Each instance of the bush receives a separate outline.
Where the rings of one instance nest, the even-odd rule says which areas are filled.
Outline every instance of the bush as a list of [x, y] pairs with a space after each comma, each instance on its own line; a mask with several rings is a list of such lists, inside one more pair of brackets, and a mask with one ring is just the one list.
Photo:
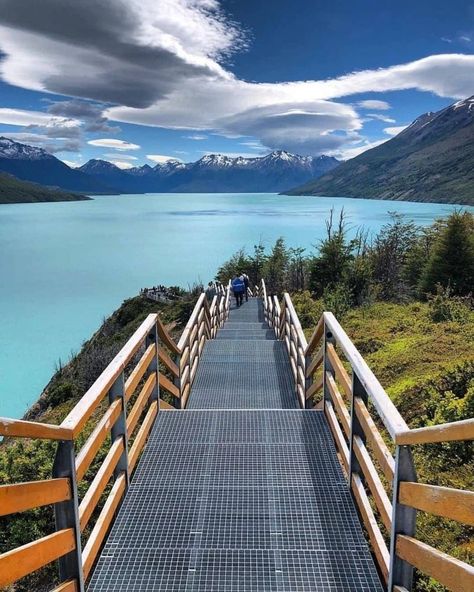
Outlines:
[[442, 322], [446, 321], [463, 322], [467, 322], [469, 318], [469, 306], [470, 298], [452, 297], [450, 286], [444, 288], [441, 284], [437, 284], [436, 289], [436, 296], [428, 295], [429, 305], [430, 317], [433, 322]]

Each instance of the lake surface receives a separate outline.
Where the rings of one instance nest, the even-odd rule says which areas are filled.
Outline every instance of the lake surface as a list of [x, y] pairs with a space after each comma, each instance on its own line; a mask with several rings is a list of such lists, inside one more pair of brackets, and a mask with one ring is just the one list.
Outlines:
[[100, 324], [103, 318], [113, 312], [125, 298], [135, 295], [142, 287], [158, 284], [187, 286], [197, 280], [208, 281], [213, 278], [219, 265], [240, 247], [250, 250], [261, 240], [268, 245], [282, 235], [290, 246], [301, 246], [311, 250], [325, 234], [325, 222], [333, 205], [338, 213], [343, 206], [352, 227], [364, 226], [375, 233], [389, 220], [388, 211], [402, 212], [418, 224], [425, 225], [453, 210], [455, 206], [336, 198], [294, 197], [267, 194], [158, 194], [98, 197], [88, 202], [0, 205], [0, 416], [20, 417], [37, 398], [50, 378], [59, 359], [64, 362]]

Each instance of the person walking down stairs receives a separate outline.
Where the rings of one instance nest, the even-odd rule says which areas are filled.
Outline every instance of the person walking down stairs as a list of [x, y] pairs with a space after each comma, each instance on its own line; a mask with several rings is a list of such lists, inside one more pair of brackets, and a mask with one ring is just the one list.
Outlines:
[[231, 283], [232, 289], [236, 302], [236, 306], [239, 307], [243, 304], [243, 299], [246, 288], [245, 287], [245, 282], [241, 276], [235, 276]]

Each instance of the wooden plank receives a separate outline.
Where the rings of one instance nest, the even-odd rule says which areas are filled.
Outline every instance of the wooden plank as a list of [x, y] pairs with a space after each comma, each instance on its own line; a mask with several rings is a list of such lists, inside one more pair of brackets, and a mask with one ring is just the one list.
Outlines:
[[181, 401], [181, 409], [184, 409], [186, 406], [187, 401], [189, 396], [190, 390], [190, 385], [191, 384], [187, 383], [182, 392]]
[[181, 353], [181, 350], [169, 334], [168, 331], [162, 322], [158, 315], [156, 320], [157, 324], [157, 330], [160, 341], [169, 349], [174, 353], [178, 355]]
[[150, 375], [142, 388], [140, 393], [131, 410], [127, 417], [126, 424], [128, 437], [130, 438], [136, 428], [138, 422], [148, 402], [150, 396], [156, 384], [156, 372]]
[[58, 586], [51, 591], [52, 592], [78, 592], [77, 581], [75, 580], [70, 580], [68, 581], [63, 583]]
[[8, 586], [25, 576], [30, 574], [75, 549], [75, 531], [71, 528], [59, 531], [0, 555], [0, 587]]
[[360, 397], [355, 397], [354, 401], [355, 411], [367, 440], [370, 445], [374, 455], [379, 463], [386, 478], [391, 487], [395, 470], [395, 462], [391, 454], [380, 433], [372, 419], [368, 410], [364, 403]]
[[332, 367], [333, 367], [337, 380], [341, 383], [344, 392], [347, 398], [350, 400], [352, 396], [352, 382], [350, 377], [338, 355], [335, 349], [333, 344], [329, 343], [327, 346], [327, 354]]
[[397, 445], [409, 445], [456, 441], [466, 441], [474, 439], [474, 418], [470, 419], [409, 430], [399, 433], [396, 438]]
[[177, 365], [171, 358], [165, 350], [160, 346], [158, 350], [158, 355], [159, 359], [165, 366], [175, 377], [179, 377], [179, 369]]
[[118, 418], [122, 410], [122, 399], [117, 399], [112, 403], [98, 423], [80, 451], [76, 458], [75, 464], [76, 470], [76, 477], [78, 481], [82, 480], [85, 474], [100, 448], [106, 439], [108, 434]]
[[189, 335], [192, 329], [196, 324], [197, 318], [204, 303], [206, 297], [205, 293], [201, 293], [196, 303], [192, 313], [178, 343], [178, 348], [181, 352], [188, 339], [189, 339]]
[[184, 387], [189, 381], [189, 379], [190, 369], [189, 364], [183, 371], [180, 379], [181, 389], [185, 388]]
[[125, 383], [125, 400], [128, 401], [134, 393], [136, 388], [146, 372], [151, 363], [156, 357], [156, 346], [153, 342], [146, 350], [134, 369], [128, 378]]
[[322, 345], [319, 349], [316, 355], [308, 366], [306, 370], [306, 377], [311, 377], [319, 367], [322, 363], [324, 359], [324, 345]]
[[8, 418], [0, 417], [0, 436], [10, 437], [29, 438], [56, 440], [72, 440], [74, 436], [71, 429], [54, 425]]
[[72, 430], [75, 438], [81, 431], [99, 404], [108, 392], [115, 381], [139, 349], [149, 333], [154, 327], [157, 321], [157, 314], [152, 314], [147, 317], [129, 340], [68, 415], [61, 424], [61, 426]]
[[474, 492], [461, 490], [439, 486], [430, 485], [408, 482], [401, 482], [399, 488], [399, 501], [403, 504], [431, 514], [448, 518], [469, 525], [474, 526]]
[[292, 324], [296, 331], [299, 341], [306, 352], [308, 345], [306, 338], [302, 329], [300, 321], [294, 307], [293, 303], [289, 294], [285, 292], [284, 299], [286, 303], [286, 308], [289, 312]]
[[290, 357], [290, 363], [293, 375], [295, 381], [296, 383], [297, 377], [297, 371], [296, 364], [293, 358]]
[[353, 370], [357, 375], [362, 385], [365, 389], [379, 416], [393, 439], [400, 433], [408, 431], [408, 426], [372, 371], [355, 347], [332, 313], [326, 312], [323, 315], [326, 327], [332, 332], [347, 359], [351, 365]]
[[138, 460], [140, 453], [144, 446], [147, 438], [152, 427], [156, 416], [158, 412], [158, 401], [153, 401], [137, 434], [133, 444], [129, 451], [129, 470], [132, 474]]
[[394, 586], [393, 588], [393, 592], [409, 592], [405, 587], [401, 586]]
[[306, 350], [306, 355], [311, 355], [314, 351], [318, 345], [322, 338], [324, 333], [324, 319], [323, 314], [319, 320], [315, 329], [308, 343]]
[[388, 581], [390, 558], [389, 553], [381, 532], [374, 515], [370, 503], [359, 475], [352, 473], [352, 490], [364, 524], [369, 536], [370, 541], [380, 570], [385, 581]]
[[102, 464], [82, 500], [79, 506], [79, 518], [81, 533], [87, 525], [92, 514], [95, 509], [104, 490], [112, 475], [120, 457], [124, 450], [124, 445], [123, 438], [118, 437], [112, 445]]
[[323, 376], [321, 375], [318, 379], [309, 386], [306, 392], [306, 399], [312, 398], [313, 396], [323, 388]]
[[159, 384], [160, 388], [164, 388], [165, 390], [177, 398], [181, 397], [180, 396], [180, 392], [178, 388], [165, 376], [161, 373], [159, 376]]
[[89, 575], [109, 529], [120, 502], [124, 494], [126, 486], [126, 478], [123, 472], [116, 480], [108, 497], [91, 532], [86, 544], [82, 552], [82, 562], [84, 579], [87, 579]]
[[376, 469], [361, 438], [356, 435], [353, 439], [353, 447], [357, 460], [358, 460], [369, 489], [373, 497], [383, 523], [388, 532], [391, 532], [392, 520], [392, 505], [381, 481], [379, 477]]
[[202, 335], [201, 340], [200, 338], [198, 352], [199, 357], [201, 356], [203, 348], [205, 344], [206, 340], [206, 335]]
[[71, 493], [70, 482], [68, 478], [58, 478], [54, 479], [2, 485], [0, 487], [0, 516], [4, 516], [15, 513], [64, 501], [71, 499]]
[[190, 374], [190, 384], [192, 385], [194, 381], [195, 376], [197, 371], [199, 360], [199, 359], [200, 358], [196, 357], [193, 363]]
[[190, 354], [190, 349], [189, 345], [184, 349], [180, 359], [180, 370], [182, 374], [184, 368], [187, 366]]
[[[298, 383], [301, 387], [303, 389], [303, 393], [305, 392], [305, 377], [304, 372], [302, 367], [298, 365], [297, 371], [298, 375]], [[303, 404], [305, 399], [304, 393], [303, 396]]]
[[335, 441], [338, 450], [341, 456], [346, 471], [349, 471], [349, 450], [341, 429], [337, 420], [335, 412], [332, 403], [329, 401], [325, 401], [325, 414], [327, 419]]
[[453, 592], [472, 592], [474, 589], [474, 567], [411, 537], [404, 535], [398, 535], [396, 543], [396, 551], [397, 555], [424, 573], [433, 578]]
[[174, 407], [164, 400], [160, 398], [159, 403], [159, 409], [165, 411], [171, 410], [175, 410], [175, 407]]
[[330, 394], [339, 420], [347, 437], [350, 438], [351, 428], [351, 419], [345, 403], [341, 395], [334, 379], [330, 372], [326, 372], [326, 382]]
[[305, 409], [305, 398], [304, 387], [299, 384], [298, 384], [296, 388], [298, 398], [301, 408]]

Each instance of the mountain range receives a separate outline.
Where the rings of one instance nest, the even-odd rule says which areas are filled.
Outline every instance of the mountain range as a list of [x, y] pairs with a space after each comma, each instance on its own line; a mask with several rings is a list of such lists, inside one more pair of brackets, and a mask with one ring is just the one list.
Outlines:
[[45, 150], [20, 143], [0, 136], [0, 170], [21, 179], [70, 191], [105, 194], [159, 192], [279, 192], [320, 176], [338, 165], [339, 161], [332, 157], [324, 156], [315, 157], [294, 155], [284, 151], [276, 151], [264, 157], [247, 158], [213, 154], [207, 155], [195, 162], [187, 163], [171, 160], [153, 167], [147, 165], [124, 170], [107, 161], [101, 160], [90, 160], [78, 169], [71, 168]]
[[419, 117], [394, 138], [343, 163], [333, 170], [319, 178], [287, 192], [291, 195], [337, 196], [427, 202], [454, 203], [474, 205], [474, 96], [467, 99], [459, 101], [440, 111], [427, 113]]

